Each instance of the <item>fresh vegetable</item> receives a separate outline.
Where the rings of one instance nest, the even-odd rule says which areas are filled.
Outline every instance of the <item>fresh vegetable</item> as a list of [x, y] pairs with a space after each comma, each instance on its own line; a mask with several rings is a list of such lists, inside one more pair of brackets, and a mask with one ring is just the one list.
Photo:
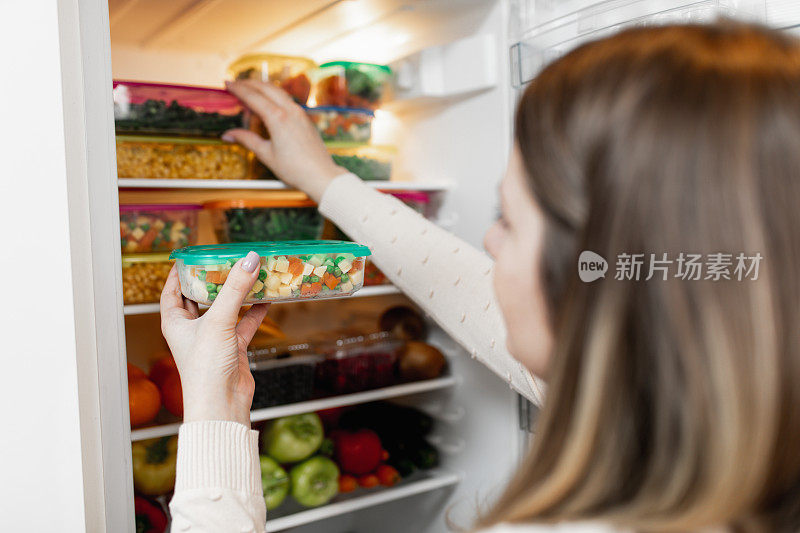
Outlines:
[[342, 474], [339, 478], [339, 493], [346, 493], [354, 491], [358, 488], [358, 480], [354, 476], [347, 474]]
[[160, 358], [152, 365], [149, 376], [151, 381], [155, 383], [161, 394], [161, 399], [164, 406], [170, 413], [178, 417], [183, 417], [182, 389], [180, 376], [173, 358], [168, 352], [167, 354]]
[[177, 450], [178, 440], [176, 436], [170, 436], [135, 442], [131, 445], [132, 455], [134, 488], [140, 493], [151, 496], [158, 496], [169, 492], [173, 489], [175, 481]]
[[337, 431], [332, 436], [335, 446], [335, 458], [343, 471], [357, 476], [366, 474], [375, 470], [382, 459], [383, 448], [379, 436], [373, 431], [366, 428], [352, 432], [344, 431]]
[[377, 475], [373, 473], [369, 473], [359, 477], [358, 480], [359, 485], [363, 488], [373, 488], [379, 485], [380, 481]]
[[401, 352], [399, 358], [398, 366], [401, 378], [409, 381], [431, 379], [439, 377], [442, 373], [446, 364], [446, 360], [443, 354], [435, 347], [425, 343], [417, 341], [408, 341]]
[[423, 318], [419, 312], [408, 306], [396, 306], [390, 308], [383, 313], [379, 320], [379, 326], [381, 330], [390, 332], [399, 338], [410, 341], [419, 341], [424, 339], [427, 335], [427, 326]]
[[229, 129], [244, 127], [243, 112], [231, 115], [225, 115], [215, 112], [208, 112], [198, 111], [180, 104], [175, 100], [168, 102], [161, 100], [150, 99], [142, 103], [128, 103], [127, 113], [115, 113], [115, 125], [117, 133], [157, 133], [182, 134], [217, 137]]
[[127, 378], [129, 382], [133, 380], [147, 377], [143, 370], [136, 366], [129, 363], [127, 363]]
[[224, 211], [227, 230], [224, 236], [231, 242], [273, 241], [288, 240], [314, 240], [319, 238], [322, 230], [323, 219], [315, 207], [251, 207], [249, 208], [231, 208]]
[[164, 377], [160, 390], [164, 407], [172, 414], [178, 417], [183, 417], [183, 408], [182, 387], [180, 377], [177, 371], [176, 371]]
[[158, 503], [149, 500], [141, 496], [134, 496], [135, 512], [135, 529], [136, 533], [164, 533], [168, 522], [166, 514]]
[[333, 407], [318, 411], [317, 412], [324, 426], [328, 431], [338, 426], [339, 420], [345, 410], [341, 407]]
[[260, 458], [260, 467], [263, 493], [267, 510], [271, 510], [278, 507], [284, 500], [289, 490], [289, 478], [285, 470], [273, 459], [267, 456], [262, 455]]
[[379, 465], [375, 473], [379, 480], [381, 485], [390, 487], [396, 484], [400, 481], [401, 477], [397, 469], [387, 464]]
[[365, 181], [376, 180], [390, 180], [392, 172], [392, 163], [366, 157], [354, 155], [344, 155], [332, 154], [332, 158], [337, 165], [342, 167]]
[[133, 428], [150, 422], [156, 417], [161, 405], [161, 398], [160, 393], [156, 385], [149, 380], [143, 377], [139, 377], [128, 381], [130, 423]]
[[439, 463], [439, 451], [424, 439], [420, 439], [415, 444], [412, 440], [412, 443], [417, 445], [410, 447], [412, 452], [411, 458], [416, 467], [424, 470], [436, 467]]
[[281, 463], [288, 463], [300, 461], [312, 455], [322, 444], [324, 437], [322, 422], [316, 413], [307, 413], [279, 418], [267, 424], [264, 433], [262, 451]]
[[148, 376], [150, 380], [158, 386], [161, 387], [163, 380], [170, 374], [177, 372], [177, 367], [173, 357], [168, 350], [163, 350], [152, 365]]
[[315, 456], [293, 467], [290, 472], [291, 488], [291, 493], [294, 499], [300, 504], [307, 507], [315, 507], [325, 504], [338, 493], [339, 485], [339, 470], [335, 463], [326, 457]]

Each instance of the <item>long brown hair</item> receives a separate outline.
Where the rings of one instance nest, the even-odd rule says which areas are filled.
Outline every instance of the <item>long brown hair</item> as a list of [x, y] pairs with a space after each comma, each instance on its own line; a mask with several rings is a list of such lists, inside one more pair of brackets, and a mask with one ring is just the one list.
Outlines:
[[[516, 133], [533, 195], [547, 218], [543, 270], [555, 343], [549, 370], [549, 388], [530, 454], [497, 503], [479, 525], [592, 519], [643, 531], [683, 531], [718, 526], [757, 531], [788, 531], [800, 528], [800, 163], [800, 44], [790, 37], [764, 28], [724, 21], [710, 26], [692, 25], [634, 29], [580, 47], [547, 67], [527, 88], [517, 110]], [[731, 254], [730, 279], [676, 279], [681, 254]], [[592, 250], [609, 260], [607, 278], [584, 284], [577, 276], [577, 256], [582, 250]], [[622, 254], [646, 254], [640, 280], [614, 280], [616, 259]], [[750, 257], [762, 254], [757, 280], [738, 280], [733, 273], [739, 251]], [[659, 271], [647, 282], [650, 253], [661, 259], [673, 260], [667, 281]]]

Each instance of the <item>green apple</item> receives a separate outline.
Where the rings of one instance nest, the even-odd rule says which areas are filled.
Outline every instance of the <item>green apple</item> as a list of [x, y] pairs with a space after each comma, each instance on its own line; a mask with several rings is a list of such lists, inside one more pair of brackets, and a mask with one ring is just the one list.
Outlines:
[[273, 459], [267, 456], [260, 456], [260, 467], [263, 492], [267, 510], [271, 510], [277, 507], [282, 503], [289, 491], [289, 478], [285, 470]]
[[333, 461], [325, 457], [315, 456], [293, 467], [290, 472], [292, 497], [300, 504], [307, 507], [315, 507], [325, 504], [338, 493], [338, 487], [339, 469]]
[[324, 437], [323, 425], [317, 413], [306, 413], [281, 418], [274, 420], [265, 428], [262, 451], [280, 463], [287, 463], [298, 462], [311, 456], [322, 444]]

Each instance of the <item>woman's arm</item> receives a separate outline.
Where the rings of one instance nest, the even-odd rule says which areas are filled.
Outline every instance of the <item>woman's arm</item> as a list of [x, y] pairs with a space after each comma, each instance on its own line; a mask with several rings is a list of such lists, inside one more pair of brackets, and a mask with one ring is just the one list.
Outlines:
[[197, 304], [182, 297], [176, 267], [172, 269], [161, 295], [161, 327], [180, 373], [184, 403], [184, 422], [179, 431], [175, 490], [170, 506], [173, 518], [172, 531], [191, 531], [215, 533], [263, 532], [266, 524], [266, 512], [260, 479], [260, 466], [258, 454], [258, 432], [250, 430], [250, 411], [255, 383], [249, 369], [246, 353], [247, 346], [266, 313], [267, 305], [254, 305], [238, 320], [241, 305], [257, 278], [261, 258], [253, 251], [234, 265], [213, 305], [201, 317]]
[[317, 132], [303, 110], [285, 92], [270, 84], [248, 80], [227, 83], [227, 87], [264, 121], [270, 135], [268, 140], [248, 130], [231, 130], [222, 137], [226, 140], [239, 142], [251, 150], [285, 182], [305, 192], [320, 205], [320, 211], [353, 238], [369, 246], [373, 253], [372, 259], [392, 281], [432, 316], [442, 328], [479, 360], [532, 402], [541, 403], [542, 387], [521, 364], [509, 354], [505, 346], [505, 327], [493, 294], [491, 277], [492, 261], [486, 255], [425, 219], [397, 200], [370, 189], [353, 175], [341, 175], [347, 171], [334, 164]]
[[506, 349], [504, 323], [495, 299], [492, 283], [493, 261], [485, 254], [426, 219], [394, 197], [376, 191], [351, 174], [344, 174], [331, 182], [325, 190], [319, 207], [321, 213], [339, 226], [347, 235], [370, 248], [373, 253], [371, 259], [393, 283], [429, 314], [452, 337], [471, 354], [532, 402], [542, 404], [542, 386]]
[[265, 501], [263, 497], [258, 454], [258, 433], [239, 423], [228, 421], [199, 421], [183, 424], [179, 430], [178, 453], [175, 492], [170, 504], [172, 519], [172, 531], [178, 532], [183, 531], [207, 533], [239, 533], [244, 532], [261, 533], [265, 530], [266, 516]]

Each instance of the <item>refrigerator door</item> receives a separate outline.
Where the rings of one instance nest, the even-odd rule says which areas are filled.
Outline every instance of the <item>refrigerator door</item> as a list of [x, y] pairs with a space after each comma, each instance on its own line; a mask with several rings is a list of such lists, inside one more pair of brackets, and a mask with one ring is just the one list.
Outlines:
[[712, 21], [724, 17], [763, 23], [767, 21], [768, 0], [606, 0], [602, 1], [580, 0], [512, 0], [512, 35], [516, 42], [511, 47], [511, 63], [512, 83], [516, 86], [526, 85], [548, 63], [581, 44], [616, 32], [628, 27], [676, 23], [699, 23]]

